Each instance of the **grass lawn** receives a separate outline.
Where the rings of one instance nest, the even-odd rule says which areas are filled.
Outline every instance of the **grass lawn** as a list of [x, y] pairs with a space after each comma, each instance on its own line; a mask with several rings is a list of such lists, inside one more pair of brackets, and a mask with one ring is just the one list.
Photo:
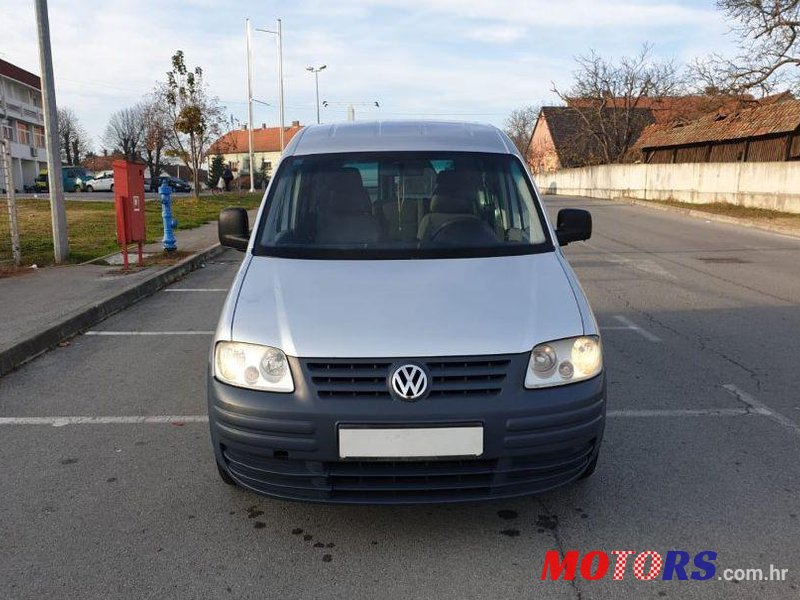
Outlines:
[[[109, 254], [119, 249], [116, 239], [115, 210], [113, 201], [99, 202], [67, 200], [66, 206], [69, 242], [69, 262], [79, 263]], [[50, 217], [50, 206], [47, 200], [27, 199], [17, 201], [18, 217], [23, 264], [49, 265], [53, 263], [53, 248]], [[179, 224], [178, 230], [194, 228], [217, 219], [220, 209], [230, 206], [238, 206], [249, 209], [259, 207], [263, 192], [251, 194], [227, 194], [215, 196], [203, 196], [199, 200], [192, 197], [173, 196], [173, 213]], [[147, 225], [148, 242], [157, 242], [163, 235], [161, 216], [161, 203], [156, 200], [147, 202], [145, 206]], [[7, 218], [6, 214], [0, 218], [0, 263], [11, 260], [11, 254]]]
[[800, 224], [800, 214], [790, 213], [758, 208], [748, 207], [725, 203], [716, 203], [698, 204], [669, 200], [665, 201], [647, 200], [650, 202], [676, 207], [747, 219], [770, 221], [786, 219], [795, 220]]
[[800, 213], [790, 213], [765, 209], [748, 207], [725, 203], [695, 204], [670, 200], [662, 201], [648, 200], [648, 202], [679, 208], [744, 219], [756, 225], [761, 224], [780, 228], [784, 230], [800, 233]]

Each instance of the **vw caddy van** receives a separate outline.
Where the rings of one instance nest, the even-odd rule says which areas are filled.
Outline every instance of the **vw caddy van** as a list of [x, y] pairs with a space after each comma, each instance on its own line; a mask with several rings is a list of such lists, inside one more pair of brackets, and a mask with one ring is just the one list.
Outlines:
[[413, 503], [485, 500], [540, 493], [590, 475], [595, 469], [604, 428], [606, 384], [598, 328], [586, 298], [559, 246], [591, 237], [591, 215], [584, 210], [562, 209], [551, 228], [536, 188], [517, 149], [504, 133], [489, 125], [434, 122], [364, 122], [306, 127], [292, 139], [269, 185], [252, 231], [243, 208], [224, 209], [219, 220], [220, 243], [246, 253], [222, 312], [213, 342], [208, 373], [208, 406], [213, 450], [222, 480], [268, 496], [307, 501], [349, 503]]

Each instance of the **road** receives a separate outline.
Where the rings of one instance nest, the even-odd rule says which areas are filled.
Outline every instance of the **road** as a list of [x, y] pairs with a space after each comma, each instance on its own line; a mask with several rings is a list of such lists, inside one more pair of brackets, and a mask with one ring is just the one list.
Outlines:
[[[0, 380], [0, 453], [4, 461], [0, 490], [0, 593], [2, 598], [475, 598], [797, 598], [800, 594], [800, 339], [800, 240], [613, 202], [550, 197], [549, 210], [571, 205], [592, 210], [596, 232], [590, 241], [566, 248], [601, 324], [609, 376], [609, 417], [600, 464], [593, 478], [542, 496], [486, 504], [416, 507], [321, 506], [270, 500], [221, 484], [215, 471], [204, 416], [204, 374], [210, 337], [200, 332], [211, 331], [241, 256], [232, 250], [170, 288], [97, 325], [95, 332], [170, 331], [176, 335], [83, 335]], [[717, 575], [710, 581], [637, 581], [629, 570], [624, 581], [539, 581], [546, 550], [656, 550], [717, 551]], [[768, 574], [770, 565], [788, 570], [787, 581], [720, 581], [724, 568], [762, 568]], [[172, 415], [172, 423], [139, 422], [131, 417]], [[99, 417], [85, 422], [52, 417]]]

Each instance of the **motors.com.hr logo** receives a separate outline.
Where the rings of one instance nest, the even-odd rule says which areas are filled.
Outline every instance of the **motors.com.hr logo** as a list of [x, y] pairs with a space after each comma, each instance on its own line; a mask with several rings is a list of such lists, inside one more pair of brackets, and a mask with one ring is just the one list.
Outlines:
[[709, 550], [701, 551], [693, 554], [683, 550], [669, 550], [663, 555], [653, 550], [637, 552], [633, 550], [613, 550], [609, 553], [599, 550], [590, 551], [581, 556], [578, 550], [567, 551], [563, 557], [559, 551], [551, 550], [546, 553], [541, 574], [541, 580], [573, 580], [577, 577], [590, 581], [606, 578], [610, 575], [612, 580], [621, 581], [630, 573], [636, 580], [647, 581], [658, 579], [663, 580], [687, 580], [702, 581], [714, 579], [729, 581], [785, 581], [788, 569], [780, 569], [770, 565], [769, 570], [757, 568], [737, 569], [723, 569], [717, 577], [717, 552]]

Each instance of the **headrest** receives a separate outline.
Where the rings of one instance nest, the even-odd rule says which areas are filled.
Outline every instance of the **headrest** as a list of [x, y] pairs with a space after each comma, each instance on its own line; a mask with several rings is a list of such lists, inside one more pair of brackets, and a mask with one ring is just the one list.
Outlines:
[[354, 214], [371, 213], [371, 205], [368, 192], [364, 188], [360, 173], [356, 168], [345, 168], [328, 174], [327, 181], [328, 192], [326, 205], [323, 207], [326, 211], [347, 214]]
[[468, 174], [450, 170], [439, 172], [436, 188], [431, 199], [430, 211], [438, 213], [465, 214], [471, 214], [475, 213], [476, 188], [472, 183]]

